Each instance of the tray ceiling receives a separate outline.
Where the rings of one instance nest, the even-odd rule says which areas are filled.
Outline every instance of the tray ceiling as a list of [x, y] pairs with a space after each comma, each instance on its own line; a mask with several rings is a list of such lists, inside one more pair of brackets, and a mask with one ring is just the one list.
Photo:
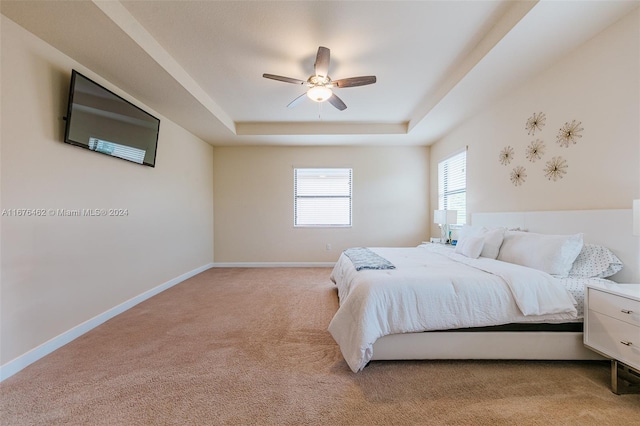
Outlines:
[[[465, 119], [546, 68], [638, 6], [638, 2], [620, 1], [538, 1], [299, 1], [21, 1], [3, 0], [0, 4], [1, 13], [49, 43], [109, 83], [213, 145], [260, 144], [320, 145], [335, 144], [382, 144], [429, 145]], [[331, 48], [330, 76], [334, 79], [364, 75], [376, 75], [376, 84], [335, 90], [349, 108], [340, 112], [327, 103], [319, 104], [308, 100], [290, 109], [287, 104], [304, 92], [305, 87], [261, 78], [264, 72], [306, 80], [311, 75], [318, 46]]]

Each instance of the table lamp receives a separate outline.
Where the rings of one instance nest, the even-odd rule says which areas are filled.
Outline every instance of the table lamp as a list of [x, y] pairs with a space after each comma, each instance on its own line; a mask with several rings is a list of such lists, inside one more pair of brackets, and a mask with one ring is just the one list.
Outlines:
[[441, 243], [445, 243], [449, 242], [450, 238], [449, 231], [449, 225], [457, 223], [457, 210], [434, 210], [434, 222], [440, 226], [441, 230]]

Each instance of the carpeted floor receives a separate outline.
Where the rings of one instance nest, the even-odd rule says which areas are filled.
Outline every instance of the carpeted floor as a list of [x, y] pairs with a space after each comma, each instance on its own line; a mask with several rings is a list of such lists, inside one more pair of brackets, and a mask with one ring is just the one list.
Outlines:
[[603, 362], [436, 361], [373, 362], [357, 375], [351, 372], [326, 328], [339, 303], [327, 268], [275, 268], [271, 269], [213, 268], [176, 286], [114, 318], [1, 383], [0, 421], [1, 425], [163, 425], [596, 425], [640, 425], [640, 395], [614, 395], [609, 389], [609, 363]]

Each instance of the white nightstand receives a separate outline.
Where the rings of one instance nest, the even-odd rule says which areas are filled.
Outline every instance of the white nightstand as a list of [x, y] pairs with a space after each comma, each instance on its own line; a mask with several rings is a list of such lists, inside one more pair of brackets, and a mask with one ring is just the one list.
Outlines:
[[585, 290], [584, 339], [585, 346], [611, 359], [611, 383], [612, 391], [617, 394], [640, 391], [640, 284], [589, 284]]

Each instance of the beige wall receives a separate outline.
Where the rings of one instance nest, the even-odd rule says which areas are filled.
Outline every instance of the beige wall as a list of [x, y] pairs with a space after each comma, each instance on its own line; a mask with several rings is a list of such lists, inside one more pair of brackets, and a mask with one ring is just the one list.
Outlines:
[[[631, 208], [631, 199], [640, 198], [640, 134], [639, 130], [640, 102], [639, 12], [637, 8], [634, 13], [615, 24], [518, 89], [503, 98], [432, 146], [431, 155], [431, 202], [437, 207], [437, 162], [468, 145], [467, 162], [467, 194], [468, 212]], [[578, 143], [567, 148], [560, 147], [556, 142], [556, 134], [563, 124], [574, 120], [581, 121], [584, 129]], [[545, 162], [556, 156], [561, 156], [567, 160], [568, 168], [564, 178], [556, 182], [550, 181], [544, 175]], [[547, 145], [543, 159], [533, 163], [525, 159], [525, 147], [538, 137]], [[535, 112], [544, 112], [547, 118], [545, 127], [533, 136], [526, 135], [525, 122]], [[517, 188], [509, 179], [510, 172], [517, 164], [526, 167], [527, 181]], [[501, 165], [498, 160], [500, 150], [509, 145], [515, 149], [515, 160], [508, 166]], [[432, 235], [438, 235], [437, 227], [431, 227]]]
[[[1, 343], [0, 364], [4, 364], [76, 326], [142, 293], [213, 261], [213, 204], [212, 147], [162, 116], [156, 168], [150, 168], [63, 144], [63, 126], [71, 69], [75, 68], [126, 98], [119, 90], [2, 16], [1, 27], [2, 66], [1, 71], [1, 190], [0, 209], [48, 209], [119, 208], [128, 209], [127, 217], [22, 217], [2, 216], [1, 221]], [[154, 113], [133, 99], [129, 100]]]
[[[214, 206], [215, 218], [214, 239], [216, 263], [253, 262], [334, 262], [343, 249], [354, 246], [398, 246], [417, 245], [425, 238], [428, 228], [428, 148], [422, 147], [215, 147], [214, 152]], [[294, 167], [351, 167], [353, 171], [353, 226], [349, 228], [293, 228], [293, 171]], [[331, 244], [332, 250], [326, 250], [326, 244]]]

